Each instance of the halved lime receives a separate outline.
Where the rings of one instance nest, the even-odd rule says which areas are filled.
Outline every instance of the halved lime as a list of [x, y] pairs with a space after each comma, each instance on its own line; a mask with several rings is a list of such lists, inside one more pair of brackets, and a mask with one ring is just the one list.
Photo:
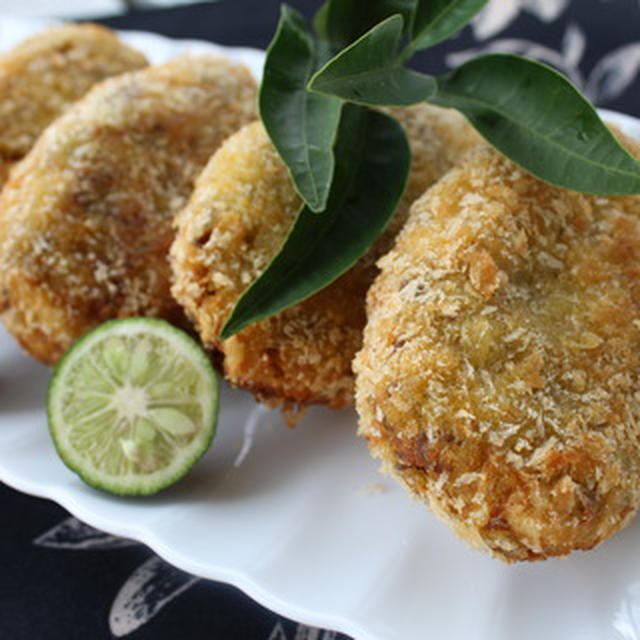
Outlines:
[[107, 321], [75, 343], [56, 367], [48, 391], [48, 412], [49, 426], [57, 451], [64, 462], [91, 486], [121, 495], [148, 495], [167, 487], [181, 478], [208, 448], [215, 433], [218, 409], [218, 388], [217, 377], [205, 352], [190, 336], [161, 320], [142, 318]]

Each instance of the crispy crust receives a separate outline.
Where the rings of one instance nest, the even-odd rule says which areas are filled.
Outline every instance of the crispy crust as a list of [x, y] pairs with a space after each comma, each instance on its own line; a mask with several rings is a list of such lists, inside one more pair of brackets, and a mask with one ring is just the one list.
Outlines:
[[640, 503], [640, 197], [615, 198], [589, 197], [545, 185], [486, 147], [480, 147], [416, 202], [394, 249], [379, 262], [382, 271], [368, 294], [368, 318], [363, 347], [355, 361], [360, 430], [385, 472], [392, 474], [467, 541], [503, 560], [537, 560], [595, 546], [628, 523]]
[[32, 355], [47, 363], [55, 363], [75, 339], [107, 318], [146, 315], [162, 317], [177, 323], [185, 322], [181, 310], [170, 295], [170, 271], [166, 255], [173, 239], [172, 218], [189, 197], [197, 174], [222, 141], [241, 126], [254, 119], [256, 86], [247, 69], [210, 55], [183, 56], [165, 64], [104, 81], [46, 130], [30, 154], [16, 166], [0, 198], [0, 307], [6, 327]]
[[212, 159], [200, 177], [190, 202], [177, 219], [178, 233], [171, 252], [175, 279], [173, 293], [196, 325], [205, 344], [224, 352], [226, 376], [235, 384], [252, 391], [259, 399], [272, 405], [281, 402], [300, 405], [323, 403], [338, 409], [351, 403], [353, 391], [352, 358], [360, 346], [365, 317], [365, 294], [376, 273], [375, 260], [387, 250], [407, 214], [410, 203], [451, 166], [467, 148], [478, 141], [474, 132], [456, 113], [424, 105], [416, 108], [393, 110], [407, 131], [414, 155], [409, 184], [392, 224], [373, 250], [351, 270], [324, 290], [292, 308], [251, 326], [223, 343], [217, 337], [239, 295], [265, 268], [286, 236], [300, 205], [287, 173], [260, 123], [249, 125], [228, 140]]
[[10, 171], [14, 163], [6, 161], [0, 161], [0, 191], [4, 185], [8, 179]]
[[146, 56], [123, 44], [109, 29], [95, 25], [74, 25], [70, 24], [45, 30], [28, 39], [10, 51], [0, 55], [0, 187], [7, 177], [2, 165], [20, 160], [27, 153], [45, 127], [88, 91], [96, 83], [106, 78], [147, 66]]

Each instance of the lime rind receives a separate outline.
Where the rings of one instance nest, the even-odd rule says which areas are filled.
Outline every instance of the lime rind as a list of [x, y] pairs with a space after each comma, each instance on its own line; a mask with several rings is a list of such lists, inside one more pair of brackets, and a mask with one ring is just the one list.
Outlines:
[[[48, 399], [49, 426], [55, 447], [63, 462], [91, 486], [120, 495], [150, 495], [170, 486], [180, 479], [207, 450], [215, 434], [219, 404], [217, 378], [206, 352], [188, 335], [164, 321], [150, 318], [133, 318], [108, 321], [76, 342], [58, 364], [49, 386]], [[144, 378], [152, 367], [144, 360], [145, 339], [152, 345], [165, 345], [171, 361], [168, 368], [178, 363], [191, 384], [191, 397], [183, 396], [180, 412], [163, 398], [178, 388], [173, 380], [162, 379], [146, 397], [147, 403], [156, 405], [142, 415], [135, 415], [136, 405], [135, 391], [149, 383]], [[121, 433], [117, 433], [115, 410], [106, 400], [123, 387], [128, 393], [128, 402], [134, 409]], [[78, 390], [78, 378], [83, 373], [89, 373], [91, 384]], [[69, 407], [77, 409], [81, 407], [82, 415], [69, 415]], [[144, 468], [149, 460], [161, 466], [157, 469]], [[68, 395], [82, 395], [82, 402], [75, 402]], [[85, 419], [86, 430], [78, 426], [77, 421]], [[95, 362], [95, 352], [102, 353], [100, 362]], [[132, 381], [133, 387], [126, 390], [125, 380]], [[105, 471], [105, 457], [112, 467]], [[158, 452], [165, 454], [165, 460], [159, 460]]]

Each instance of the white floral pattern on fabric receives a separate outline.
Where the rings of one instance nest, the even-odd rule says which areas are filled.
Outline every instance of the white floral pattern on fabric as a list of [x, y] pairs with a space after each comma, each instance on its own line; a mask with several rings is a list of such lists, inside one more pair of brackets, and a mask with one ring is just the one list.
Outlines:
[[584, 31], [575, 24], [569, 24], [566, 28], [560, 51], [531, 40], [510, 38], [496, 39], [476, 47], [451, 53], [445, 56], [445, 62], [448, 67], [453, 68], [481, 54], [498, 53], [507, 53], [520, 55], [547, 63], [564, 73], [577, 85], [590, 101], [599, 106], [616, 99], [632, 86], [640, 72], [640, 42], [631, 43], [617, 48], [605, 54], [593, 67], [586, 78], [580, 67], [586, 47], [586, 37]]
[[153, 556], [135, 570], [120, 589], [113, 602], [109, 616], [109, 626], [112, 634], [117, 637], [124, 637], [145, 624], [156, 615], [159, 611], [173, 600], [201, 579], [173, 567], [157, 556]]
[[481, 54], [496, 53], [507, 53], [516, 54], [539, 60], [555, 67], [567, 75], [579, 87], [584, 87], [584, 80], [579, 67], [585, 48], [586, 39], [581, 29], [575, 25], [569, 25], [566, 29], [562, 44], [562, 50], [558, 51], [546, 46], [530, 40], [520, 39], [497, 39], [480, 46], [469, 49], [448, 54], [444, 59], [448, 67], [455, 67]]
[[493, 53], [513, 53], [545, 62], [566, 74], [594, 104], [601, 106], [623, 95], [635, 82], [640, 72], [640, 42], [631, 42], [606, 53], [591, 69], [586, 78], [580, 67], [585, 50], [587, 39], [583, 29], [574, 23], [567, 23], [561, 49], [557, 50], [533, 40], [513, 38], [490, 39], [509, 27], [523, 12], [530, 13], [546, 24], [558, 20], [570, 4], [572, 0], [492, 0], [471, 23], [474, 39], [480, 42], [487, 41], [478, 46], [445, 55], [446, 66], [453, 68], [480, 54]]
[[[119, 638], [127, 636], [146, 624], [173, 600], [202, 579], [189, 574], [174, 567], [156, 555], [152, 556], [134, 570], [119, 590], [114, 599], [109, 614], [109, 630], [113, 636]], [[68, 517], [33, 540], [35, 546], [60, 550], [109, 550], [142, 545], [135, 541], [110, 535], [93, 528], [73, 517]], [[266, 640], [336, 640], [337, 633], [298, 624], [293, 638], [288, 636], [282, 623], [278, 621]]]
[[58, 549], [100, 549], [105, 550], [135, 546], [139, 546], [138, 542], [110, 535], [93, 528], [73, 517], [69, 517], [61, 522], [38, 537], [32, 542], [35, 546]]
[[337, 637], [337, 633], [330, 631], [322, 631], [322, 630], [304, 625], [298, 625], [296, 629], [295, 635], [292, 639], [288, 636], [282, 624], [278, 621], [267, 640], [335, 640]]
[[623, 94], [634, 82], [640, 71], [640, 42], [619, 47], [608, 53], [595, 65], [584, 88], [586, 95], [595, 102], [601, 104], [614, 99]]
[[473, 21], [472, 26], [475, 38], [479, 40], [485, 40], [494, 36], [506, 29], [512, 22], [516, 20], [521, 12], [525, 11], [533, 14], [540, 19], [546, 22], [550, 22], [557, 19], [565, 11], [571, 0], [492, 0]]

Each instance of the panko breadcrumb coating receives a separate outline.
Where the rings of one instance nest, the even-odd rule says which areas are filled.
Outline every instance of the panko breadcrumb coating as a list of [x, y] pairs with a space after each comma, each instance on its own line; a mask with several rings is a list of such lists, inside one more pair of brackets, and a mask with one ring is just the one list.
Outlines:
[[640, 197], [589, 197], [546, 185], [530, 176], [487, 146], [480, 146], [415, 203], [393, 250], [380, 260], [381, 273], [370, 290], [364, 344], [355, 361], [360, 431], [387, 473], [392, 474], [467, 541], [505, 561], [545, 559], [596, 545], [630, 522], [640, 502]]
[[15, 169], [0, 198], [0, 308], [5, 326], [32, 355], [44, 362], [54, 364], [75, 339], [108, 318], [144, 315], [157, 316], [178, 323], [185, 321], [180, 308], [170, 295], [170, 270], [166, 254], [173, 239], [172, 218], [187, 201], [198, 173], [225, 138], [255, 117], [256, 86], [247, 69], [211, 55], [194, 56], [186, 55], [160, 66], [127, 74], [103, 82], [47, 129], [30, 154]]
[[365, 319], [365, 294], [376, 273], [375, 260], [388, 249], [395, 234], [404, 220], [411, 202], [448, 169], [468, 147], [480, 141], [472, 128], [455, 112], [425, 105], [411, 108], [392, 110], [407, 132], [413, 155], [408, 187], [387, 232], [365, 258], [330, 286], [300, 304], [247, 328], [226, 341], [219, 341], [219, 333], [239, 296], [266, 267], [278, 250], [292, 224], [301, 204], [284, 166], [260, 123], [249, 125], [228, 140], [215, 155], [201, 175], [188, 205], [177, 218], [178, 232], [171, 254], [175, 277], [173, 293], [196, 325], [205, 344], [224, 353], [224, 368], [227, 378], [234, 384], [252, 391], [260, 400], [286, 406], [325, 403], [337, 409], [352, 402], [353, 382], [351, 362], [360, 345]]
[[50, 28], [31, 37], [13, 49], [0, 55], [0, 187], [6, 180], [10, 166], [27, 154], [41, 133], [50, 123], [98, 82], [106, 78], [147, 66], [146, 56], [122, 43], [112, 31], [99, 25], [68, 25]]

